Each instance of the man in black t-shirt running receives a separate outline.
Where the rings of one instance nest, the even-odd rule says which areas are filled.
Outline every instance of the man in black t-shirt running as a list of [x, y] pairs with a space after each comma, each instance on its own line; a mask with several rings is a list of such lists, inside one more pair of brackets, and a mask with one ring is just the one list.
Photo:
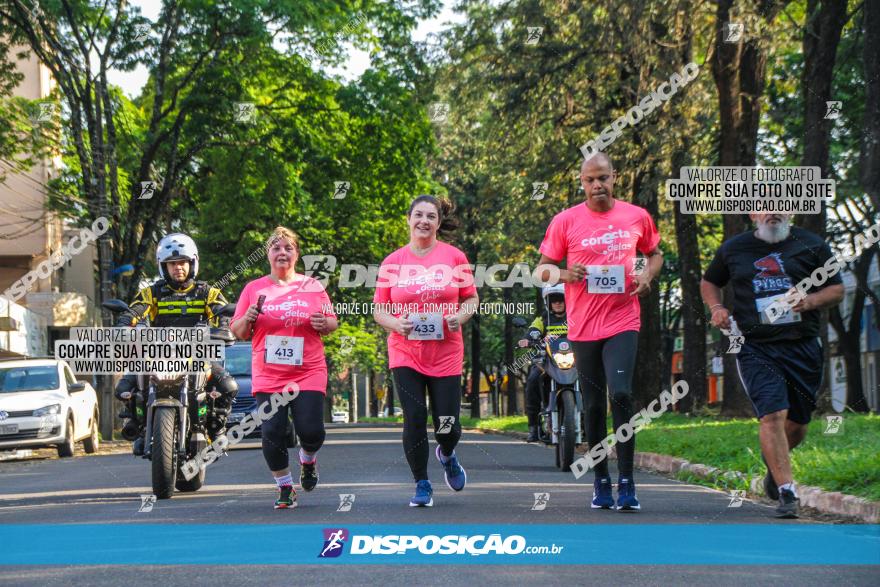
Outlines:
[[[798, 499], [792, 476], [789, 452], [805, 438], [816, 396], [822, 380], [823, 350], [819, 341], [821, 309], [836, 305], [843, 299], [844, 289], [837, 264], [828, 245], [815, 233], [790, 225], [789, 214], [751, 214], [757, 230], [742, 233], [722, 243], [705, 273], [701, 285], [702, 300], [710, 307], [712, 326], [731, 328], [731, 313], [721, 302], [721, 290], [729, 281], [733, 288], [733, 317], [745, 338], [736, 360], [739, 374], [760, 422], [760, 445], [769, 470], [763, 484], [769, 498], [778, 500], [777, 517], [794, 518], [798, 516]], [[809, 288], [800, 282], [810, 280]], [[793, 306], [785, 301], [797, 301]]]

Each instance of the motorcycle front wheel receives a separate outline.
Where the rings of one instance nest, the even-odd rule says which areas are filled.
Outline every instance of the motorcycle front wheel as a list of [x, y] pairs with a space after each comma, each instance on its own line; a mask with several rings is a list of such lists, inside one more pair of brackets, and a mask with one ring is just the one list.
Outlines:
[[178, 436], [177, 409], [164, 407], [155, 410], [153, 421], [153, 432], [151, 456], [152, 474], [152, 487], [157, 499], [167, 499], [173, 496], [178, 470], [177, 444]]
[[563, 471], [568, 471], [574, 459], [577, 409], [573, 391], [569, 389], [565, 389], [560, 394], [561, 401], [556, 405], [560, 411], [560, 419], [561, 423], [558, 443], [556, 447], [557, 455], [557, 466]]

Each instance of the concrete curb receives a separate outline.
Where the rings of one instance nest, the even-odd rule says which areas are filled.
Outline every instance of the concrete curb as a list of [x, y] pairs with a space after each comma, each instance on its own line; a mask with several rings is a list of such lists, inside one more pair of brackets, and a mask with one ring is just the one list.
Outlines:
[[[880, 502], [838, 492], [829, 492], [816, 487], [797, 484], [797, 489], [801, 505], [825, 514], [850, 517], [866, 523], [880, 523]], [[748, 482], [748, 477], [740, 471], [727, 471], [704, 464], [692, 463], [684, 459], [650, 452], [636, 452], [634, 456], [634, 465], [638, 468], [673, 476], [683, 472], [708, 480], [724, 479]], [[767, 500], [763, 488], [763, 477], [756, 477], [751, 479], [749, 497]], [[469, 431], [499, 434], [524, 439], [528, 436], [524, 432], [469, 428]]]
[[325, 423], [325, 428], [364, 428], [369, 427], [392, 428], [402, 428], [403, 424], [401, 423], [395, 423], [383, 422], [379, 423], [359, 422], [354, 423]]
[[[802, 506], [812, 508], [822, 513], [850, 517], [869, 523], [880, 523], [880, 502], [872, 501], [859, 497], [837, 492], [826, 491], [816, 487], [798, 484], [797, 489]], [[748, 481], [747, 476], [737, 471], [726, 471], [702, 464], [691, 463], [683, 459], [655, 453], [642, 453], [636, 452], [634, 461], [635, 467], [673, 475], [685, 472], [704, 479], [713, 480], [719, 478]], [[758, 476], [751, 479], [749, 497], [766, 499], [763, 488], [763, 477]]]

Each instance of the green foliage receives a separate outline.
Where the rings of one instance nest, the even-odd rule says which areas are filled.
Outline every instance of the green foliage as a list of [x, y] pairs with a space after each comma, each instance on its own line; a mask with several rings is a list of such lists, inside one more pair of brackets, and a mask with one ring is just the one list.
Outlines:
[[358, 367], [363, 371], [381, 371], [387, 367], [387, 355], [384, 351], [385, 338], [382, 334], [365, 330], [360, 326], [349, 321], [341, 321], [338, 329], [324, 339], [326, 354], [330, 363], [338, 372], [353, 367]]
[[[830, 491], [839, 491], [875, 500], [880, 499], [880, 416], [845, 414], [842, 433], [833, 435], [824, 435], [825, 419], [817, 416], [811, 424], [805, 441], [792, 452], [793, 477], [800, 483], [821, 487]], [[739, 471], [750, 477], [763, 476], [766, 470], [761, 461], [758, 437], [758, 425], [754, 419], [719, 420], [702, 418], [689, 418], [673, 414], [666, 414], [639, 433], [637, 442], [638, 450], [666, 454], [729, 471]]]
[[[368, 131], [379, 119], [349, 121], [339, 110], [365, 99], [375, 115], [385, 115], [385, 108], [409, 93], [403, 89], [424, 72], [418, 52], [409, 51], [409, 34], [418, 19], [435, 13], [437, 1], [316, 0], [306, 3], [295, 0], [267, 3], [262, 0], [236, 0], [219, 6], [216, 2], [164, 0], [156, 23], [143, 19], [138, 8], [125, 4], [103, 6], [83, 0], [39, 3], [34, 9], [20, 2], [1, 0], [0, 38], [27, 45], [50, 69], [67, 103], [64, 146], [67, 169], [50, 204], [65, 217], [95, 216], [105, 208], [113, 214], [114, 263], [134, 263], [135, 276], [119, 279], [120, 296], [148, 270], [151, 244], [168, 230], [193, 230], [202, 215], [190, 187], [211, 170], [204, 165], [234, 163], [244, 150], [250, 159], [243, 162], [236, 188], [271, 198], [285, 195], [276, 202], [293, 209], [303, 204], [303, 194], [325, 192], [339, 171], [351, 173], [344, 145], [350, 135]], [[320, 72], [322, 67], [339, 61], [345, 41], [371, 50], [378, 67], [351, 96]], [[151, 77], [142, 94], [130, 105], [116, 92], [103, 96], [107, 68], [129, 70], [140, 64], [147, 67]], [[413, 174], [408, 181], [363, 186], [365, 192], [382, 189], [384, 198], [417, 186], [424, 174]], [[262, 120], [250, 128], [235, 119], [241, 102], [255, 102]], [[413, 166], [401, 166], [385, 149], [365, 144], [380, 165], [406, 174]], [[303, 216], [316, 233], [333, 225], [332, 215], [309, 209]], [[265, 230], [261, 221], [278, 214], [245, 199], [256, 216], [253, 231]], [[158, 186], [154, 198], [140, 199], [140, 183], [154, 180]], [[397, 121], [406, 120], [418, 104], [409, 104]], [[415, 137], [418, 124], [405, 127]], [[10, 69], [4, 60], [0, 78]], [[250, 152], [259, 143], [261, 152]]]
[[[437, 13], [439, 0], [233, 0], [229, 2], [162, 0], [158, 21], [150, 22], [129, 4], [103, 6], [86, 0], [36, 3], [0, 0], [0, 157], [20, 169], [48, 150], [62, 155], [63, 171], [50, 185], [48, 207], [65, 217], [87, 222], [105, 205], [112, 215], [113, 264], [134, 263], [137, 275], [116, 280], [117, 294], [125, 296], [140, 277], [156, 275], [151, 247], [165, 231], [191, 232], [201, 248], [201, 277], [211, 282], [223, 279], [226, 296], [233, 301], [246, 282], [268, 272], [261, 250], [273, 227], [284, 224], [300, 234], [303, 256], [325, 255], [337, 261], [329, 271], [328, 292], [334, 303], [371, 302], [374, 289], [339, 287], [341, 264], [375, 265], [408, 240], [405, 211], [412, 197], [421, 193], [444, 194], [455, 202], [461, 227], [453, 241], [477, 264], [537, 262], [539, 245], [552, 215], [585, 199], [578, 180], [581, 147], [692, 58], [701, 68], [698, 78], [635, 126], [627, 127], [608, 150], [619, 172], [616, 197], [655, 208], [666, 263], [659, 281], [662, 329], [670, 334], [680, 314], [680, 255], [675, 236], [671, 204], [663, 198], [664, 180], [679, 175], [674, 165], [712, 165], [717, 162], [718, 98], [707, 59], [713, 49], [715, 8], [712, 3], [601, 0], [587, 3], [534, 0], [460, 2], [466, 22], [444, 31], [433, 48], [409, 41], [418, 20]], [[807, 2], [798, 0], [762, 32], [769, 60], [766, 105], [759, 134], [759, 160], [772, 165], [798, 165], [803, 148], [802, 47]], [[858, 149], [864, 106], [860, 29], [855, 19], [844, 28], [834, 80], [835, 96], [845, 103], [832, 135], [831, 158], [840, 198], [856, 186]], [[9, 49], [18, 43], [47, 60], [58, 83], [59, 121], [35, 129], [28, 116], [35, 105], [8, 97], [17, 80]], [[334, 369], [383, 367], [385, 335], [367, 314], [341, 316], [342, 329], [327, 341]], [[150, 80], [140, 94], [130, 99], [117, 87], [108, 90], [109, 111], [97, 112], [101, 77], [92, 64], [96, 52], [105, 66], [127, 71], [145, 65]], [[501, 364], [512, 341], [505, 338], [506, 315], [479, 316], [482, 371]], [[372, 66], [357, 80], [346, 82], [327, 74], [326, 67], [343, 63], [347, 43], [370, 52]], [[721, 217], [702, 217], [696, 223], [703, 266], [722, 242]], [[536, 303], [535, 288], [502, 289], [485, 284], [478, 291], [482, 302]], [[449, 104], [448, 121], [428, 120], [426, 108], [436, 102]], [[138, 199], [141, 181], [156, 180], [159, 189], [153, 199]], [[350, 182], [346, 198], [334, 200], [335, 182]], [[255, 105], [252, 121], [239, 118], [242, 103]], [[533, 199], [535, 184], [547, 183], [546, 197]], [[353, 350], [342, 353], [343, 336], [355, 340]], [[532, 27], [543, 27], [538, 42], [529, 42]], [[682, 13], [689, 19], [688, 35], [680, 35]], [[74, 31], [88, 39], [85, 55]], [[745, 4], [736, 16], [752, 17]]]

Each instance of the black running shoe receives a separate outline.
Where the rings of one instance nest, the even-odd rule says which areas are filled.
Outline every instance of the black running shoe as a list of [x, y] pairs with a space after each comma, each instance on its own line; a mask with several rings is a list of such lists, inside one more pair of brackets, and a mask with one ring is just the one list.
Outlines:
[[304, 491], [308, 492], [313, 490], [317, 484], [319, 479], [317, 469], [317, 463], [316, 459], [311, 463], [305, 463], [301, 462], [301, 470], [300, 479], [301, 485]]
[[144, 436], [140, 436], [134, 440], [132, 447], [133, 455], [136, 456], [143, 456], [145, 448], [145, 440]]
[[799, 500], [791, 490], [785, 489], [779, 490], [779, 504], [776, 509], [776, 518], [782, 518], [793, 519], [799, 517]]
[[284, 485], [279, 488], [279, 496], [274, 505], [274, 509], [286, 509], [295, 508], [297, 504], [296, 497], [296, 493], [293, 487], [288, 485]]

